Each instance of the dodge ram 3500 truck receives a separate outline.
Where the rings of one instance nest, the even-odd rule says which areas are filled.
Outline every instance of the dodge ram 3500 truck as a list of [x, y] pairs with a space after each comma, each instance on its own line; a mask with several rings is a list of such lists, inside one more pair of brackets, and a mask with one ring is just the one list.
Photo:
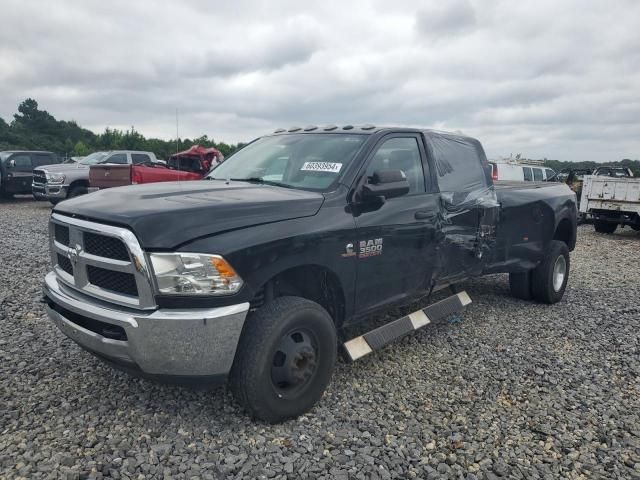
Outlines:
[[63, 332], [87, 350], [113, 364], [154, 377], [228, 378], [236, 399], [254, 416], [274, 423], [306, 412], [320, 399], [331, 377], [339, 345], [353, 360], [469, 302], [464, 292], [351, 340], [342, 337], [343, 328], [365, 320], [377, 311], [421, 297], [474, 276], [507, 271], [514, 296], [550, 304], [561, 300], [569, 277], [569, 254], [576, 242], [576, 198], [566, 185], [555, 183], [492, 183], [488, 162], [479, 141], [461, 135], [406, 128], [312, 126], [279, 131], [253, 141], [212, 170], [207, 180], [142, 185], [109, 189], [58, 204], [49, 220], [53, 271], [46, 276], [44, 288], [48, 314]]

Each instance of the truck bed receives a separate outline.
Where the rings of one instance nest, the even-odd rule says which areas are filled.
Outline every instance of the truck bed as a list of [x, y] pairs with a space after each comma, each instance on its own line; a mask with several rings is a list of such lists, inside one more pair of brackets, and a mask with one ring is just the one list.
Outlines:
[[606, 210], [620, 212], [632, 212], [640, 215], [640, 178], [620, 178], [601, 176], [586, 176], [584, 182], [582, 197], [580, 204], [580, 211], [586, 213], [596, 210]]
[[[491, 259], [488, 263], [485, 273], [508, 271], [517, 271], [534, 267], [543, 257], [546, 250], [546, 244], [553, 236], [558, 227], [558, 218], [572, 219], [574, 226], [566, 225], [566, 232], [574, 231], [577, 216], [575, 194], [564, 183], [548, 182], [532, 182], [498, 181], [494, 185], [500, 207], [500, 217], [496, 227], [496, 242]], [[575, 237], [566, 240], [571, 250], [575, 244]]]

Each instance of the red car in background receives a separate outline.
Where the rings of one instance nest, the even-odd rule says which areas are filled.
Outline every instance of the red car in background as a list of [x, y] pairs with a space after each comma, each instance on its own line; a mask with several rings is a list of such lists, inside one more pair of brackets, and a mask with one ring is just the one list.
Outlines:
[[215, 166], [223, 161], [224, 157], [220, 151], [214, 148], [208, 148], [195, 145], [188, 149], [172, 155], [167, 163], [144, 163], [128, 165], [91, 165], [89, 175], [90, 191], [119, 186], [159, 182], [176, 181], [200, 180]]

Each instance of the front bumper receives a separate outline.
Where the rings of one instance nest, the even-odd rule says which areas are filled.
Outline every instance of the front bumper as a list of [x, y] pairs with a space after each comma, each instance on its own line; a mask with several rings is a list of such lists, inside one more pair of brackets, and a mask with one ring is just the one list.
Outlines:
[[51, 272], [46, 276], [43, 289], [47, 302], [46, 310], [49, 316], [64, 334], [84, 348], [118, 364], [123, 364], [139, 370], [146, 374], [157, 376], [203, 377], [226, 375], [231, 368], [240, 334], [249, 308], [249, 303], [206, 309], [140, 311], [109, 305], [73, 291], [58, 281], [55, 273]]
[[32, 191], [33, 195], [36, 199], [47, 200], [63, 200], [67, 198], [68, 185], [61, 185], [40, 184], [32, 183]]

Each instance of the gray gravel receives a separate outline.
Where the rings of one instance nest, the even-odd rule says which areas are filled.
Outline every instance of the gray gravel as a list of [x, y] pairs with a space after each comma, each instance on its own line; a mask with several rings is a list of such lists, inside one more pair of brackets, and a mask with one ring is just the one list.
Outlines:
[[466, 287], [475, 303], [455, 321], [431, 326], [354, 365], [339, 364], [335, 377], [322, 402], [310, 414], [276, 427], [249, 421], [224, 388], [215, 390], [167, 386], [133, 378], [105, 366], [67, 339], [47, 320], [40, 302], [40, 283], [48, 267], [46, 224], [49, 206], [26, 198], [0, 204], [0, 373], [0, 478], [356, 478], [629, 478], [640, 478], [640, 307], [640, 234], [626, 229], [611, 236], [594, 233], [591, 226], [582, 226], [565, 301], [552, 307], [510, 299], [505, 275], [470, 281]]

